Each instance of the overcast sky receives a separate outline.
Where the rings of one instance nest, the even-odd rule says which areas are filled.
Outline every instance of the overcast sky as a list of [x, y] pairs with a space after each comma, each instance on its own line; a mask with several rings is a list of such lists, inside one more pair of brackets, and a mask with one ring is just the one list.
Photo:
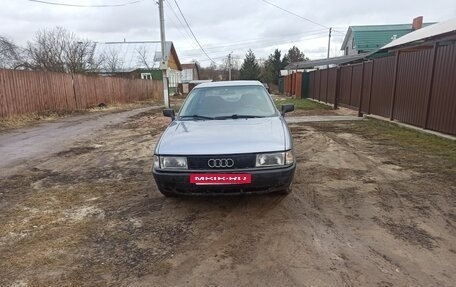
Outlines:
[[[260, 0], [176, 0], [199, 41], [213, 60], [220, 64], [230, 51], [241, 59], [250, 47], [260, 57], [267, 57], [276, 47], [284, 52], [294, 45], [298, 46], [311, 60], [326, 57], [328, 34], [327, 29], [287, 13]], [[97, 42], [124, 41], [160, 40], [159, 28], [158, 7], [155, 0], [144, 0], [135, 4], [121, 7], [95, 8], [66, 7], [36, 3], [25, 0], [0, 0], [0, 34], [21, 45], [31, 39], [36, 31], [43, 28], [64, 27], [80, 36]], [[348, 27], [352, 25], [387, 24], [411, 23], [412, 18], [423, 15], [425, 22], [437, 22], [456, 17], [456, 0], [386, 0], [378, 1], [330, 0], [326, 1], [308, 0], [267, 0], [270, 2], [327, 27], [334, 27], [332, 40], [331, 56], [339, 55], [341, 43]], [[173, 0], [165, 0], [166, 39], [173, 41], [182, 63], [197, 59], [204, 67], [211, 63], [184, 28], [184, 22], [179, 16], [179, 12]], [[89, 5], [129, 3], [135, 0], [45, 0], [50, 2]]]

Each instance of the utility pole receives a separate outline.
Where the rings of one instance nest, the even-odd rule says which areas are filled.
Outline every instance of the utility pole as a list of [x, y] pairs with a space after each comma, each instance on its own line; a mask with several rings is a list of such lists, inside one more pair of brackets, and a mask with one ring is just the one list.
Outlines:
[[[331, 41], [331, 37], [332, 27], [329, 28], [328, 43], [327, 58], [328, 60], [330, 57], [330, 51]], [[329, 64], [325, 67], [328, 69], [329, 69]]]
[[232, 52], [228, 54], [228, 67], [229, 77], [229, 81], [231, 81], [231, 72], [232, 68], [231, 59], [231, 54]]
[[159, 0], [158, 2], [159, 8], [160, 28], [161, 44], [162, 60], [160, 64], [160, 68], [162, 69], [163, 84], [164, 102], [165, 107], [168, 108], [170, 107], [169, 101], [168, 80], [167, 75], [167, 71], [168, 61], [165, 48], [166, 48], [165, 27], [164, 19], [164, 15], [163, 0]]
[[328, 44], [327, 57], [328, 58], [330, 58], [330, 54], [331, 38], [332, 28], [329, 28]]

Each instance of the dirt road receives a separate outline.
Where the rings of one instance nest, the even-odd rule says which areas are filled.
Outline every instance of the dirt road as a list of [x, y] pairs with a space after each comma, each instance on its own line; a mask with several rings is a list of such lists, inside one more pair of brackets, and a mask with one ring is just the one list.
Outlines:
[[[33, 127], [21, 129], [6, 133], [0, 133], [0, 153], [2, 156], [0, 163], [0, 168], [5, 167], [21, 160], [27, 160], [31, 158], [44, 157], [56, 152], [60, 151], [77, 140], [83, 140], [90, 137], [96, 137], [99, 130], [109, 125], [117, 124], [123, 122], [130, 117], [151, 109], [150, 106], [145, 108], [139, 108], [127, 111], [106, 114], [101, 112], [94, 114], [86, 114], [78, 116], [60, 119], [60, 120], [42, 124]], [[151, 107], [157, 109], [160, 107]]]
[[[98, 132], [97, 136], [78, 141], [71, 147], [54, 155], [29, 161], [25, 165], [2, 168], [2, 173], [14, 169], [14, 174], [1, 180], [0, 205], [0, 286], [453, 286], [456, 281], [456, 181], [454, 162], [443, 152], [439, 154], [408, 146], [402, 146], [386, 139], [380, 140], [364, 135], [365, 122], [348, 122], [292, 124], [298, 167], [294, 182], [294, 192], [287, 196], [271, 195], [264, 196], [197, 198], [165, 198], [158, 193], [151, 176], [151, 161], [152, 147], [169, 120], [153, 112], [144, 112]], [[365, 130], [376, 129], [379, 125], [376, 121]]]

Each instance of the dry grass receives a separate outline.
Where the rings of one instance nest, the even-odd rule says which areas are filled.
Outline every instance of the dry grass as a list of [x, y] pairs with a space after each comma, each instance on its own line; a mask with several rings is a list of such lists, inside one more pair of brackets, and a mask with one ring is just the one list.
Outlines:
[[108, 111], [127, 110], [137, 108], [142, 106], [151, 105], [155, 105], [159, 104], [156, 101], [152, 100], [148, 100], [144, 101], [140, 101], [129, 103], [112, 103], [108, 105], [104, 106], [99, 106], [91, 107], [85, 111], [92, 112]]
[[41, 122], [49, 121], [68, 116], [76, 114], [76, 112], [70, 112], [61, 111], [57, 112], [49, 112], [35, 113], [24, 115], [17, 115], [5, 118], [0, 119], [0, 131], [18, 128], [22, 127]]
[[80, 115], [88, 113], [112, 112], [119, 111], [128, 110], [141, 107], [149, 105], [157, 105], [156, 101], [148, 100], [146, 101], [141, 101], [130, 103], [112, 103], [108, 105], [99, 107], [97, 106], [89, 108], [84, 110], [72, 111], [50, 111], [28, 114], [21, 115], [17, 115], [5, 118], [0, 118], [0, 131], [4, 131], [14, 129], [25, 127], [44, 122], [52, 121], [58, 119], [70, 116]]
[[366, 138], [394, 146], [398, 146], [408, 150], [415, 150], [418, 154], [435, 156], [450, 161], [452, 166], [456, 166], [456, 142], [452, 140], [403, 127], [398, 126], [392, 123], [374, 119], [367, 120], [354, 123], [354, 132], [364, 135]]
[[365, 120], [346, 123], [316, 124], [312, 126], [322, 131], [340, 133], [348, 133], [358, 135], [368, 140], [374, 144], [372, 147], [377, 153], [390, 158], [392, 163], [422, 172], [433, 173], [438, 174], [449, 179], [453, 178], [456, 171], [456, 141], [440, 137], [404, 127], [399, 126], [385, 121], [374, 119], [369, 119]]

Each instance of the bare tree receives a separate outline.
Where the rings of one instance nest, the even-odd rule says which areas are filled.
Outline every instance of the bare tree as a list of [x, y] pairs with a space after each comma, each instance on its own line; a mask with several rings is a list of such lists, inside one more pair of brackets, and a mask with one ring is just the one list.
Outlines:
[[100, 58], [96, 59], [94, 55], [96, 44], [93, 42], [86, 40], [81, 41], [67, 40], [64, 44], [64, 59], [66, 66], [67, 72], [74, 73], [81, 73], [90, 72], [96, 70], [101, 66], [104, 59]]
[[146, 48], [145, 47], [141, 47], [137, 49], [138, 60], [139, 64], [144, 66], [149, 71], [151, 71], [153, 67], [153, 62], [151, 67], [150, 64], [148, 60], [148, 52]]
[[26, 58], [24, 65], [31, 69], [48, 71], [72, 73], [83, 73], [96, 70], [100, 67], [102, 63], [101, 59], [94, 59], [95, 43], [88, 40], [80, 39], [74, 34], [61, 27], [58, 27], [51, 30], [42, 30], [37, 32], [33, 41], [29, 42], [25, 50]]
[[109, 73], [115, 73], [121, 71], [122, 68], [124, 64], [124, 62], [119, 56], [118, 51], [117, 51], [113, 49], [109, 49], [102, 54], [98, 60], [102, 62], [102, 64], [103, 70]]
[[15, 68], [19, 66], [20, 52], [20, 48], [7, 38], [2, 36], [0, 36], [0, 68]]

